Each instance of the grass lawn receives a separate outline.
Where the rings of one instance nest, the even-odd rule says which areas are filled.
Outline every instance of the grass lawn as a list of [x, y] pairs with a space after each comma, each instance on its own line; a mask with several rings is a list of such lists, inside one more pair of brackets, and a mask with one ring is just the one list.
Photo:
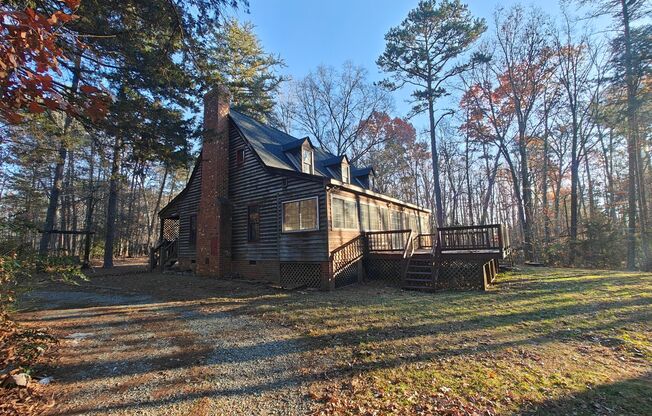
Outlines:
[[378, 284], [353, 286], [330, 293], [288, 293], [244, 303], [241, 310], [299, 330], [309, 347], [315, 363], [310, 372], [319, 374], [312, 386], [312, 395], [322, 403], [322, 414], [587, 414], [652, 414], [652, 275], [628, 272], [533, 268], [499, 276], [499, 283], [488, 292], [442, 292], [434, 294], [404, 291]]

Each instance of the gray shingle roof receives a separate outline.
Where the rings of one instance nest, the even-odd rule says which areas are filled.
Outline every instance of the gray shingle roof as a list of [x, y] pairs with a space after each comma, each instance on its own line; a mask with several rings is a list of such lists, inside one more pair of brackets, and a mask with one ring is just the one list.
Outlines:
[[[299, 139], [270, 126], [264, 124], [246, 115], [231, 109], [230, 114], [231, 119], [266, 166], [273, 168], [291, 171], [300, 172], [300, 164], [298, 159], [294, 160], [290, 150], [295, 149], [301, 145], [306, 138]], [[315, 163], [314, 175], [338, 180], [342, 178], [332, 169], [327, 169], [335, 162], [339, 164], [344, 156], [336, 156], [324, 149], [313, 146]], [[357, 173], [371, 168], [364, 168], [358, 169], [351, 165], [351, 170]], [[356, 185], [363, 186], [355, 177], [353, 179]]]

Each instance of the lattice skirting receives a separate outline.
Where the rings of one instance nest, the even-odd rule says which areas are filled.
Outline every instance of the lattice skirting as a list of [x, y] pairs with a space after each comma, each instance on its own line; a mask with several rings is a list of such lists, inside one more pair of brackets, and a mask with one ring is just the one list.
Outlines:
[[167, 218], [163, 220], [163, 239], [168, 241], [172, 241], [178, 239], [179, 235], [179, 227], [180, 223], [179, 219], [173, 219]]
[[[485, 281], [487, 262], [483, 260], [479, 261], [465, 260], [445, 259], [440, 262], [437, 283], [432, 290], [467, 289], [484, 289], [492, 281]], [[382, 280], [392, 284], [399, 285], [401, 284], [402, 259], [389, 257], [380, 255], [370, 255], [366, 261], [366, 272], [368, 280]]]
[[445, 259], [440, 263], [437, 283], [435, 287], [436, 290], [445, 289], [484, 289], [485, 285], [484, 280], [484, 271], [483, 267], [486, 261], [453, 260]]
[[304, 287], [319, 288], [321, 280], [321, 263], [310, 263], [286, 262], [284, 263], [280, 263], [280, 286], [287, 288], [293, 288]]
[[391, 257], [380, 255], [375, 255], [371, 254], [366, 261], [366, 271], [367, 279], [372, 280], [381, 280], [396, 284], [401, 284], [401, 273], [403, 262], [402, 258], [399, 256], [391, 256]]
[[363, 260], [361, 259], [351, 263], [335, 273], [334, 278], [335, 288], [337, 288], [352, 284], [357, 282], [358, 278], [358, 264]]

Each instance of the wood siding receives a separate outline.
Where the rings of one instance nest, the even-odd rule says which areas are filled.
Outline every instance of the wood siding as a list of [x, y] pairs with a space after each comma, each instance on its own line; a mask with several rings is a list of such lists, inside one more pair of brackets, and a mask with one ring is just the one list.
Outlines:
[[[328, 256], [327, 241], [327, 224], [325, 188], [322, 179], [314, 180], [296, 175], [271, 172], [265, 169], [257, 157], [246, 144], [233, 124], [230, 131], [229, 184], [229, 198], [232, 204], [232, 261], [253, 261], [276, 260], [283, 262], [309, 262], [326, 261]], [[304, 232], [282, 233], [282, 202], [316, 196], [319, 200], [319, 230]], [[260, 215], [260, 239], [255, 242], [248, 242], [247, 234], [248, 206], [258, 204]], [[240, 149], [244, 149], [244, 164], [238, 165], [235, 153]]]
[[199, 158], [196, 166], [188, 184], [186, 193], [179, 202], [179, 217], [180, 221], [179, 228], [179, 258], [185, 258], [196, 259], [196, 245], [192, 247], [189, 243], [190, 221], [190, 217], [197, 214], [199, 207], [199, 201], [201, 194], [201, 171], [200, 160]]

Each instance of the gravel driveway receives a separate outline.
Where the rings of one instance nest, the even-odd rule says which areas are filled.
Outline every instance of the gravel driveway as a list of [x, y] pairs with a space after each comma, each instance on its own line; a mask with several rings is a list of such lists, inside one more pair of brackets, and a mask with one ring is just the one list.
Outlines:
[[54, 415], [103, 414], [176, 415], [292, 415], [309, 413], [311, 403], [307, 393], [307, 373], [302, 342], [295, 332], [237, 312], [240, 303], [238, 297], [220, 297], [220, 290], [238, 290], [232, 285], [220, 288], [215, 282], [190, 276], [168, 276], [144, 273], [132, 276], [128, 282], [126, 276], [93, 278], [90, 283], [74, 289], [63, 286], [48, 286], [32, 292], [22, 300], [30, 311], [20, 314], [20, 320], [36, 326], [49, 327], [61, 340], [58, 350], [57, 367], [48, 370], [55, 380], [48, 387], [55, 396], [57, 405], [50, 412]]

